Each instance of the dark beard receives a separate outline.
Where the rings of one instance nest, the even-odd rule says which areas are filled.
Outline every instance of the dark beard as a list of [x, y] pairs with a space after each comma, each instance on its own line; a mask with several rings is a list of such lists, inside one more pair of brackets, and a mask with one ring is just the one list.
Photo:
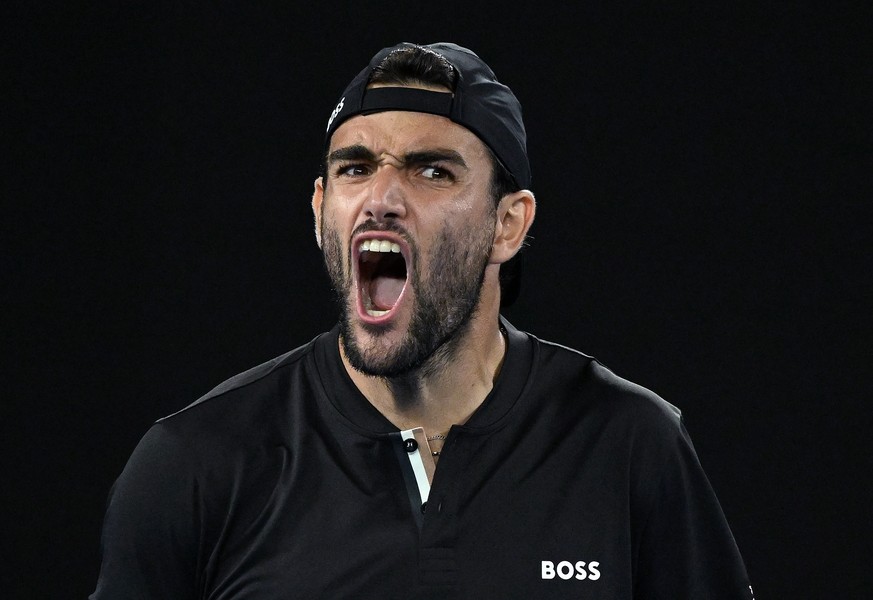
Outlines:
[[[346, 357], [353, 368], [368, 375], [389, 378], [395, 378], [415, 372], [428, 375], [442, 368], [451, 358], [454, 349], [466, 332], [478, 306], [492, 240], [493, 220], [484, 226], [468, 227], [451, 235], [444, 229], [434, 245], [435, 251], [427, 266], [428, 280], [422, 281], [419, 261], [414, 260], [408, 276], [415, 292], [411, 321], [406, 336], [398, 346], [386, 352], [368, 351], [362, 347], [354, 332], [351, 321], [354, 310], [354, 300], [351, 296], [352, 285], [351, 272], [343, 273], [340, 239], [335, 230], [324, 229], [322, 237], [325, 262], [340, 310], [340, 334]], [[370, 334], [377, 336], [384, 330], [380, 327], [364, 326]], [[408, 240], [416, 258], [417, 252], [413, 243]], [[387, 227], [402, 234], [404, 230], [394, 227]], [[364, 230], [380, 229], [369, 224]]]

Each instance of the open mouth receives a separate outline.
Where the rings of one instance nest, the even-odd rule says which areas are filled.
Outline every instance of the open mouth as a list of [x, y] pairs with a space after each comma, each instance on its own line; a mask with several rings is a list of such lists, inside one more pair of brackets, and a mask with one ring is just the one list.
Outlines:
[[408, 275], [405, 247], [401, 240], [395, 240], [380, 236], [376, 238], [360, 239], [356, 241], [357, 272], [359, 296], [359, 311], [362, 317], [369, 317], [368, 321], [374, 322], [384, 320], [399, 303], [405, 289]]

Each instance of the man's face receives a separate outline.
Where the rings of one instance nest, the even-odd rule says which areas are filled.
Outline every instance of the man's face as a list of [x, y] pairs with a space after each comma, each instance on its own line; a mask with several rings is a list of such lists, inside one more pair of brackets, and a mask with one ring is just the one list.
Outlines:
[[338, 128], [331, 139], [323, 195], [316, 208], [327, 269], [340, 303], [343, 347], [352, 367], [371, 375], [394, 377], [425, 365], [435, 368], [438, 357], [447, 359], [451, 345], [459, 339], [476, 308], [494, 236], [496, 211], [489, 193], [491, 162], [484, 144], [471, 132], [443, 117], [413, 112], [392, 111], [354, 117]]

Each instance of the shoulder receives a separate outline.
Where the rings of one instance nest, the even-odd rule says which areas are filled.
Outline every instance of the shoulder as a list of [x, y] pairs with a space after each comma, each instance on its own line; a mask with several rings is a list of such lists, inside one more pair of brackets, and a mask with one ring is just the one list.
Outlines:
[[529, 334], [536, 348], [535, 370], [531, 373], [536, 385], [555, 388], [552, 393], [568, 402], [584, 406], [587, 413], [601, 414], [613, 421], [660, 427], [669, 430], [678, 429], [681, 423], [682, 413], [679, 408], [650, 389], [617, 374], [593, 356], [563, 345], [543, 340]]
[[286, 437], [294, 402], [301, 401], [301, 382], [306, 380], [306, 362], [320, 336], [309, 343], [228, 379], [194, 402], [179, 411], [159, 419], [146, 431], [134, 450], [123, 472], [122, 481], [165, 483], [167, 479], [194, 480], [196, 473], [210, 472], [222, 464], [228, 465], [249, 454], [250, 449], [277, 444]]
[[[536, 339], [539, 346], [537, 372], [541, 394], [538, 400], [548, 411], [552, 411], [556, 422], [572, 423], [575, 432], [586, 439], [595, 440], [602, 453], [610, 457], [610, 464], [623, 463], [630, 478], [632, 495], [646, 506], [656, 494], [656, 487], [665, 474], [671, 474], [667, 480], [673, 482], [675, 473], [687, 473], [700, 471], [692, 442], [684, 425], [682, 411], [652, 390], [617, 374], [595, 358], [570, 348]], [[544, 385], [552, 388], [543, 390]]]
[[228, 396], [237, 396], [242, 393], [251, 392], [256, 395], [260, 387], [268, 386], [276, 379], [281, 377], [290, 370], [301, 366], [302, 362], [309, 356], [316, 342], [318, 337], [306, 344], [238, 374], [226, 380], [192, 403], [180, 410], [158, 420], [160, 422], [173, 420], [188, 412], [204, 409], [210, 403]]
[[[306, 344], [238, 374], [221, 383], [200, 398], [178, 411], [158, 419], [145, 434], [137, 447], [136, 456], [165, 464], [171, 462], [181, 469], [188, 462], [207, 461], [211, 463], [245, 452], [247, 448], [255, 447], [284, 438], [290, 423], [302, 409], [296, 405], [306, 401], [311, 373], [309, 358], [321, 335]], [[195, 463], [188, 467], [197, 468]]]
[[223, 423], [236, 429], [253, 419], [258, 420], [265, 417], [263, 413], [281, 410], [290, 398], [295, 397], [301, 381], [307, 378], [307, 365], [315, 347], [324, 334], [321, 334], [306, 344], [238, 374], [224, 381], [195, 401], [176, 412], [158, 419], [155, 424], [169, 429], [184, 428], [190, 431], [220, 427]]

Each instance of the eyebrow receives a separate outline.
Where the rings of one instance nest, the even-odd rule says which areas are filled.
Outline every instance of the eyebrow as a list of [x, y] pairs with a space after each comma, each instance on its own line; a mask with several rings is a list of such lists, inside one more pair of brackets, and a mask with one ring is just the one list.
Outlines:
[[375, 161], [376, 157], [374, 153], [368, 148], [360, 144], [340, 148], [328, 154], [326, 163], [330, 164], [341, 161], [350, 160], [360, 160]]
[[[425, 150], [409, 152], [401, 156], [400, 160], [404, 165], [415, 164], [424, 164], [438, 162], [447, 162], [458, 166], [467, 169], [467, 165], [463, 158], [457, 151], [443, 148], [434, 148]], [[326, 164], [332, 164], [339, 161], [356, 160], [362, 160], [372, 162], [377, 162], [378, 158], [374, 152], [360, 143], [335, 150], [328, 155]]]

